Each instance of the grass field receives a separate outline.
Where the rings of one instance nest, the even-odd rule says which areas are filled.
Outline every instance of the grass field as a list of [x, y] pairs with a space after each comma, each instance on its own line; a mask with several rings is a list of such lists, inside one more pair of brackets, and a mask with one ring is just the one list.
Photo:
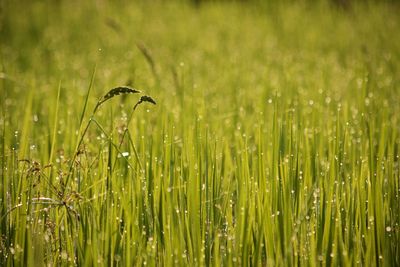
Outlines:
[[0, 1], [0, 102], [0, 266], [380, 266], [400, 266], [400, 5], [371, 2], [340, 7], [322, 1], [317, 3], [297, 2], [290, 3], [208, 2], [197, 4], [183, 2], [120, 2], [112, 4], [107, 1]]

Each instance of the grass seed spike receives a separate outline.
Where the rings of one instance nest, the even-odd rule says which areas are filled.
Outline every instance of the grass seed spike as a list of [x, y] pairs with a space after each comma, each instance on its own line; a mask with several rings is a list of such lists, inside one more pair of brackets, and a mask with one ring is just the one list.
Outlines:
[[138, 90], [123, 86], [121, 87], [117, 87], [112, 89], [105, 95], [104, 96], [98, 103], [98, 105], [100, 105], [106, 101], [114, 97], [115, 96], [122, 94], [140, 93], [140, 91]]
[[136, 103], [133, 109], [134, 111], [138, 105], [144, 102], [148, 102], [153, 104], [156, 105], [156, 103], [154, 99], [149, 96], [145, 95], [141, 96], [140, 100]]

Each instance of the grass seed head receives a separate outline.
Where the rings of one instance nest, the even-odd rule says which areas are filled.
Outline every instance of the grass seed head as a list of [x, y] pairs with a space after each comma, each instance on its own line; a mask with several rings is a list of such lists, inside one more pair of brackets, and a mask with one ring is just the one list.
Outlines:
[[140, 91], [138, 90], [123, 86], [124, 87], [117, 87], [112, 89], [99, 101], [99, 105], [112, 98], [115, 96], [122, 94], [127, 94], [140, 93]]
[[140, 102], [148, 102], [153, 104], [156, 105], [156, 103], [154, 99], [149, 96], [143, 95], [145, 96], [143, 96], [140, 98]]
[[139, 105], [144, 102], [148, 102], [153, 104], [156, 105], [156, 103], [154, 99], [149, 96], [145, 95], [141, 96], [140, 100], [135, 104], [134, 109], [134, 111], [137, 107]]

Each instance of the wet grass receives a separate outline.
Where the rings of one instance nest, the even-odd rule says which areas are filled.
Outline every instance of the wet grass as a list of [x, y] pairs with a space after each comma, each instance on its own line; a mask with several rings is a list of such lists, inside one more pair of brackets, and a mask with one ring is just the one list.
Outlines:
[[399, 132], [400, 128], [400, 42], [399, 7], [393, 4], [354, 5], [348, 10], [335, 9], [327, 4], [253, 5], [234, 3], [205, 3], [197, 6], [181, 3], [126, 4], [119, 6], [100, 1], [49, 3], [42, 2], [16, 3], [4, 0], [1, 20], [0, 119], [0, 152], [1, 172], [0, 195], [0, 266], [66, 265], [93, 266], [176, 266], [320, 266], [400, 266]]

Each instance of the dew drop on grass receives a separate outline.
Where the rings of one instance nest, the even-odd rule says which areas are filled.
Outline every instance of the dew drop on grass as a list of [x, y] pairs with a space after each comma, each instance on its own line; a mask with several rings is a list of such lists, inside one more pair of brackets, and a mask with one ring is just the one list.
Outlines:
[[123, 157], [128, 157], [129, 156], [129, 152], [122, 152], [120, 155]]

